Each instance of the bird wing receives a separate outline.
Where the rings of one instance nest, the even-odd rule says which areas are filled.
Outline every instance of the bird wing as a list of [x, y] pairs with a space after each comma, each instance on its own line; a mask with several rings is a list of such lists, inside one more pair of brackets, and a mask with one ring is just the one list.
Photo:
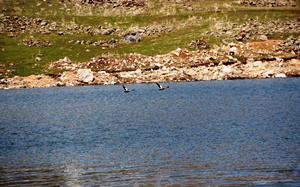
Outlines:
[[155, 84], [160, 88], [162, 88], [160, 84], [158, 83]]
[[125, 91], [126, 91], [126, 88], [123, 84], [122, 86]]

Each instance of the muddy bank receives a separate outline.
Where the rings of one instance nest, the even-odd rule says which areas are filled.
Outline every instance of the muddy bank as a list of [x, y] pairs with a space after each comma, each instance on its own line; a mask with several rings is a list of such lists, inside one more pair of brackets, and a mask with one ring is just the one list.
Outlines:
[[4, 89], [23, 88], [50, 87], [59, 86], [100, 85], [138, 83], [163, 82], [193, 81], [214, 80], [251, 79], [274, 78], [296, 77], [300, 76], [300, 66], [299, 39], [294, 38], [290, 38], [286, 40], [271, 40], [250, 42], [225, 45], [208, 50], [189, 51], [185, 49], [178, 49], [164, 55], [151, 56], [147, 56], [136, 54], [131, 54], [121, 58], [109, 57], [94, 58], [87, 62], [79, 63], [73, 63], [70, 59], [66, 57], [50, 64], [48, 68], [62, 72], [57, 75], [33, 75], [26, 77], [21, 77], [17, 76], [10, 78], [5, 78], [0, 80], [0, 88]]

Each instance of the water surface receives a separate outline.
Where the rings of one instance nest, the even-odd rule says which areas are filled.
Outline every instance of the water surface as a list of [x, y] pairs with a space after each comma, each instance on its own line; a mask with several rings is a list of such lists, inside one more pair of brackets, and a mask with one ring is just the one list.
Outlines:
[[231, 186], [235, 185], [280, 186], [300, 186], [300, 79], [216, 81], [185, 83], [169, 83], [170, 89], [158, 92], [156, 85], [150, 84], [128, 85], [136, 91], [124, 94], [121, 86], [104, 86], [16, 90], [0, 90], [0, 186], [135, 186], [143, 185], [158, 186], [172, 185], [189, 186]]

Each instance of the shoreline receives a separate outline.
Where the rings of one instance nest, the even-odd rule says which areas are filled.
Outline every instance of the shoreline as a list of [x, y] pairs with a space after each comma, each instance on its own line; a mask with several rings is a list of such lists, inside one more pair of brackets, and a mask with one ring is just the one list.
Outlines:
[[[89, 61], [80, 63], [74, 63], [67, 57], [51, 63], [47, 68], [61, 73], [52, 75], [32, 75], [25, 77], [16, 76], [11, 78], [6, 78], [0, 79], [0, 89], [37, 88], [94, 85], [105, 85], [162, 82], [183, 82], [213, 80], [255, 79], [296, 77], [300, 77], [300, 54], [292, 51], [288, 52], [284, 51], [277, 51], [278, 46], [284, 44], [285, 40], [267, 40], [263, 41], [256, 41], [244, 43], [240, 42], [231, 47], [227, 45], [223, 45], [207, 50], [190, 51], [186, 49], [179, 48], [164, 55], [148, 56], [137, 54], [130, 54], [124, 57], [115, 57], [109, 56], [105, 57], [93, 58]], [[234, 49], [234, 54], [229, 54], [231, 49]]]
[[[181, 84], [188, 83], [204, 82], [221, 81], [248, 81], [255, 80], [259, 81], [268, 80], [276, 80], [295, 79], [300, 78], [300, 74], [299, 76], [288, 77], [280, 78], [249, 78], [233, 79], [215, 80], [199, 80], [181, 81], [176, 81], [158, 82], [164, 84], [179, 83], [183, 83]], [[125, 83], [118, 83], [114, 84], [86, 84], [67, 86], [58, 86], [40, 87], [28, 87], [24, 88], [20, 87], [10, 88], [0, 88], [0, 91], [17, 90], [23, 90], [38, 89], [57, 88], [75, 88], [84, 87], [103, 86], [120, 86]], [[144, 84], [154, 84], [157, 82], [134, 82], [132, 83], [126, 83], [127, 84], [125, 85]]]
[[[197, 82], [200, 81], [214, 81], [237, 80], [258, 80], [273, 79], [296, 78], [300, 77], [300, 59], [292, 61], [297, 64], [298, 68], [293, 70], [288, 67], [277, 69], [275, 69], [279, 67], [270, 68], [253, 74], [245, 74], [246, 69], [238, 74], [232, 73], [236, 70], [231, 66], [219, 66], [215, 68], [210, 72], [212, 76], [207, 76], [205, 77], [200, 73], [197, 74], [196, 68], [183, 68], [176, 73], [178, 74], [173, 74], [175, 79], [166, 79], [166, 77], [162, 76], [161, 79], [149, 79], [141, 80], [140, 78], [144, 76], [136, 77], [130, 77], [130, 80], [124, 81], [119, 79], [114, 82], [102, 82], [105, 81], [96, 75], [100, 73], [92, 72], [96, 77], [90, 82], [86, 82], [80, 81], [76, 79], [79, 75], [74, 72], [68, 75], [69, 77], [73, 77], [73, 82], [71, 78], [67, 79], [63, 82], [61, 80], [62, 75], [66, 75], [65, 71], [60, 77], [54, 77], [47, 75], [33, 75], [26, 77], [20, 77], [16, 76], [12, 78], [5, 79], [0, 80], [0, 90], [21, 89], [39, 88], [60, 87], [90, 86], [114, 85], [127, 84], [149, 84], [158, 82], [163, 83]], [[136, 73], [136, 71], [132, 71], [130, 72], [121, 72], [118, 74], [131, 74], [132, 72]], [[156, 70], [153, 74], [163, 74], [163, 71]], [[201, 76], [204, 78], [197, 78], [197, 76]], [[4, 85], [3, 81], [7, 81]], [[88, 68], [87, 71], [91, 71]], [[109, 78], [112, 75], [108, 75]]]

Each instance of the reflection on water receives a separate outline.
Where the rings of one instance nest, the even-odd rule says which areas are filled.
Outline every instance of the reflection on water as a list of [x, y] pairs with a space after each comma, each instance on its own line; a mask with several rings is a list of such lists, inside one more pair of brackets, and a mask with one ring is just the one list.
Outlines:
[[221, 81], [169, 84], [170, 89], [160, 92], [154, 84], [131, 85], [136, 91], [124, 95], [121, 86], [108, 86], [17, 90], [0, 91], [0, 186], [138, 186], [142, 185], [158, 186], [163, 185], [202, 186], [230, 186], [253, 185], [300, 186], [300, 79], [278, 79], [276, 80]]

